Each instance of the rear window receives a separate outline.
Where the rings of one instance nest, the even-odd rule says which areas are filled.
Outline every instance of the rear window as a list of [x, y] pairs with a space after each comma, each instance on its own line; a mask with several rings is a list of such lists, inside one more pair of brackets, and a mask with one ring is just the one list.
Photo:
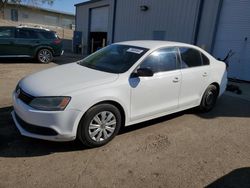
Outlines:
[[50, 32], [40, 31], [39, 34], [41, 38], [46, 39], [57, 39], [58, 37], [54, 32]]
[[29, 29], [17, 29], [17, 38], [31, 39], [35, 39], [39, 37], [38, 36], [36, 32], [36, 31]]
[[14, 30], [10, 28], [0, 28], [0, 38], [13, 38], [14, 36]]

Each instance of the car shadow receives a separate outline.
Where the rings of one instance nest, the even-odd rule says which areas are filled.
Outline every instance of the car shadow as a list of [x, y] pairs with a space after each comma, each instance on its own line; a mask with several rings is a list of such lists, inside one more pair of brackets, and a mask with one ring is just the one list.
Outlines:
[[131, 126], [126, 127], [122, 127], [119, 133], [120, 134], [125, 134], [130, 132], [133, 131], [137, 130], [151, 126], [168, 121], [172, 119], [174, 119], [184, 115], [187, 114], [191, 113], [192, 111], [196, 111], [195, 109], [192, 109], [188, 110], [176, 113], [161, 117], [147, 121], [141, 123], [135, 124]]
[[15, 126], [11, 116], [12, 107], [5, 107], [0, 109], [0, 157], [30, 157], [48, 155], [52, 153], [83, 150], [86, 149], [79, 141], [65, 142], [53, 142], [36, 139], [29, 138], [21, 136], [21, 135]]
[[15, 63], [22, 64], [26, 64], [30, 63], [28, 64], [34, 64], [32, 63], [36, 64], [40, 64], [39, 63], [36, 59], [28, 58], [0, 58], [0, 64], [17, 64]]
[[205, 188], [249, 188], [250, 186], [250, 168], [248, 167], [244, 167], [246, 168], [241, 168], [234, 170], [233, 171], [218, 179], [212, 183], [206, 186]]
[[[79, 141], [67, 142], [53, 142], [35, 139], [25, 137], [21, 136], [19, 132], [16, 128], [10, 114], [12, 110], [12, 107], [5, 107], [0, 109], [0, 157], [28, 157], [48, 155], [52, 153], [65, 152], [69, 152], [83, 150], [88, 148], [83, 146]], [[203, 118], [208, 119], [219, 117], [250, 117], [250, 103], [243, 100], [228, 96], [224, 95], [218, 102], [218, 104], [215, 109], [208, 113], [201, 113], [195, 108], [162, 117], [152, 120], [141, 123], [121, 129], [120, 134], [125, 134], [135, 130], [141, 129], [161, 123], [166, 122], [172, 119], [177, 118], [186, 114], [194, 114]]]
[[207, 113], [201, 113], [197, 111], [195, 114], [201, 117], [206, 119], [210, 119], [220, 117], [250, 117], [250, 101], [245, 100], [240, 98], [234, 97], [227, 95], [223, 95], [217, 102], [216, 106], [211, 112]]
[[[30, 157], [48, 155], [53, 153], [66, 152], [81, 151], [79, 150], [91, 149], [83, 146], [81, 142], [77, 140], [69, 142], [53, 142], [42, 140], [25, 137], [20, 134], [18, 130], [15, 126], [11, 116], [12, 107], [5, 107], [0, 109], [0, 157], [14, 158], [17, 157]], [[167, 116], [166, 116], [145, 122], [137, 124], [133, 126], [126, 127], [122, 129], [119, 134], [123, 134], [128, 133], [131, 131], [144, 128], [178, 117], [184, 114], [184, 112], [181, 112]]]

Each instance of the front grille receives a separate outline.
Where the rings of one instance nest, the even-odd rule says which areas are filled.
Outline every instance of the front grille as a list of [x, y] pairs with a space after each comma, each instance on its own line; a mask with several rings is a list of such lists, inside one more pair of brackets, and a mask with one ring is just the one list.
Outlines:
[[34, 97], [30, 95], [25, 92], [24, 92], [20, 87], [16, 89], [16, 91], [18, 95], [17, 97], [25, 103], [27, 104], [31, 104], [29, 103], [36, 97]]
[[35, 134], [47, 136], [55, 136], [59, 134], [54, 130], [50, 128], [37, 126], [38, 125], [33, 125], [28, 123], [23, 120], [15, 113], [15, 115], [16, 119], [20, 126], [28, 132]]

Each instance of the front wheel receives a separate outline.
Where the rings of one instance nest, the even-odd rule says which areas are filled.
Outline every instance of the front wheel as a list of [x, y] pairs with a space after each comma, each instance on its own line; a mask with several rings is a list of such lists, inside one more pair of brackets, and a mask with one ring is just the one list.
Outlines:
[[52, 61], [53, 57], [53, 56], [52, 52], [48, 49], [42, 49], [38, 51], [37, 55], [37, 59], [40, 63], [44, 63], [46, 64]]
[[204, 112], [208, 112], [212, 110], [214, 107], [216, 103], [218, 95], [218, 90], [216, 86], [212, 85], [210, 85], [206, 90], [202, 98], [201, 105], [200, 103], [199, 109]]
[[78, 130], [78, 137], [84, 145], [91, 147], [97, 147], [105, 145], [115, 137], [119, 131], [121, 126], [121, 115], [118, 109], [114, 106], [110, 104], [101, 104], [95, 106], [88, 110], [82, 119], [79, 125]]

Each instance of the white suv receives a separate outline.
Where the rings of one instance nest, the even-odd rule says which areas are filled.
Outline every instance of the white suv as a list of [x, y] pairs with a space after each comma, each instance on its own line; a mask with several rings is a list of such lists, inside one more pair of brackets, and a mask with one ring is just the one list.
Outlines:
[[181, 43], [161, 41], [131, 41], [113, 44], [102, 49], [84, 59], [77, 62], [48, 69], [22, 79], [13, 93], [13, 100], [14, 110], [12, 114], [15, 123], [22, 135], [35, 138], [57, 141], [68, 141], [78, 138], [86, 145], [93, 147], [102, 146], [111, 140], [118, 132], [121, 126], [127, 126], [197, 106], [204, 111], [209, 111], [214, 107], [216, 100], [225, 90], [227, 82], [226, 65], [222, 62], [217, 60], [203, 50], [195, 46]]

